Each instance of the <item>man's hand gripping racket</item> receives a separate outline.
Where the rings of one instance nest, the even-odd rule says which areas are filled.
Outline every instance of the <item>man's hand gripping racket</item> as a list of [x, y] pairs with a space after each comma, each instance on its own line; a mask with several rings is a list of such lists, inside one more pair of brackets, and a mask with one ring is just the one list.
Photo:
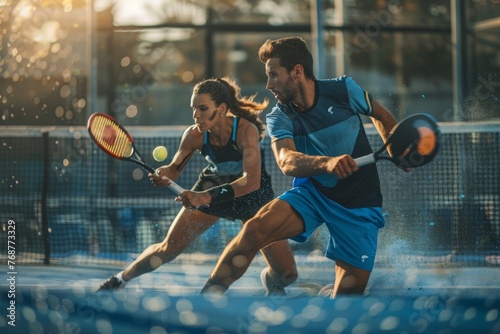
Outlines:
[[[387, 142], [379, 150], [374, 153], [354, 159], [359, 167], [374, 163], [380, 160], [388, 160], [405, 169], [424, 166], [434, 160], [440, 151], [442, 144], [442, 136], [441, 131], [437, 123], [433, 117], [427, 114], [419, 113], [421, 114], [415, 114], [406, 118], [397, 124], [392, 130]], [[388, 147], [393, 155], [389, 156], [386, 151]]]
[[[97, 146], [112, 157], [120, 160], [124, 160], [132, 162], [138, 165], [149, 172], [155, 174], [156, 170], [147, 164], [138, 151], [130, 134], [118, 123], [109, 115], [102, 113], [93, 113], [88, 120], [87, 128], [90, 136]], [[171, 182], [168, 186], [176, 195], [179, 195], [186, 190], [172, 180], [168, 180]]]

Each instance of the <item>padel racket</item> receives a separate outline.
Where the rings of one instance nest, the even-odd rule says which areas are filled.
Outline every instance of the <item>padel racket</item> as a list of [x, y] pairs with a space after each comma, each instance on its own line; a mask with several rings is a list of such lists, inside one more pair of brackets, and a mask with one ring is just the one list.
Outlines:
[[[434, 160], [440, 151], [442, 144], [442, 136], [441, 131], [437, 123], [433, 117], [427, 114], [421, 113], [409, 116], [397, 124], [392, 130], [386, 143], [377, 151], [371, 154], [354, 159], [359, 167], [374, 163], [380, 160], [389, 160], [399, 166], [412, 168], [424, 166]], [[392, 156], [386, 153], [384, 153], [389, 146]]]
[[[149, 172], [156, 173], [155, 169], [148, 165], [142, 157], [136, 148], [132, 137], [126, 130], [109, 115], [102, 113], [93, 113], [88, 120], [87, 128], [90, 136], [97, 145], [100, 148], [109, 155], [117, 159], [130, 161], [140, 166]], [[178, 195], [186, 190], [174, 182], [172, 180], [169, 188]]]

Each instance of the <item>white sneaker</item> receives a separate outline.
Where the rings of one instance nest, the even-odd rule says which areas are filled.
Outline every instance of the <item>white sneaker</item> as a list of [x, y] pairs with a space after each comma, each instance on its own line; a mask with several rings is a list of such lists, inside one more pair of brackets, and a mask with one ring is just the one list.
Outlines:
[[332, 291], [334, 287], [334, 284], [329, 284], [325, 286], [318, 292], [318, 296], [323, 297], [330, 297]]
[[266, 266], [262, 271], [260, 275], [261, 282], [265, 290], [265, 295], [268, 296], [282, 296], [286, 295], [286, 293], [284, 289], [284, 287], [269, 282], [269, 277], [267, 274], [270, 268]]
[[112, 290], [124, 288], [126, 284], [127, 283], [122, 280], [121, 280], [115, 275], [113, 275], [101, 284], [97, 291], [108, 290]]

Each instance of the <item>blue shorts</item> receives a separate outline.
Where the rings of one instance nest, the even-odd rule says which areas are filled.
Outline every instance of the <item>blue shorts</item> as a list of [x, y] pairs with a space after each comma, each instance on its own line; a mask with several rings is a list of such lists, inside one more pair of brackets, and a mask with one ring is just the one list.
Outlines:
[[373, 267], [377, 248], [378, 232], [380, 228], [384, 227], [385, 223], [381, 207], [370, 207], [349, 209], [322, 195], [312, 183], [308, 180], [282, 194], [278, 198], [290, 204], [303, 219], [305, 226], [305, 232], [291, 239], [303, 243], [321, 224], [325, 223], [331, 236], [325, 256], [333, 260], [338, 259], [358, 268], [371, 271]]

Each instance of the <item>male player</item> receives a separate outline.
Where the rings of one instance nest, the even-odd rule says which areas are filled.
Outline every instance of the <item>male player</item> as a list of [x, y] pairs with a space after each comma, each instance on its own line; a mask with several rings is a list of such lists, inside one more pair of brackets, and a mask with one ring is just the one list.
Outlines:
[[394, 116], [350, 77], [343, 76], [335, 79], [317, 80], [313, 73], [313, 58], [303, 39], [295, 36], [274, 40], [267, 40], [261, 47], [258, 54], [265, 67], [268, 78], [266, 88], [274, 94], [278, 102], [266, 119], [272, 143], [272, 149], [277, 163], [284, 174], [295, 177], [293, 187], [261, 208], [257, 214], [245, 224], [240, 232], [227, 246], [202, 291], [222, 293], [245, 272], [259, 249], [276, 241], [288, 238], [298, 241], [305, 241], [317, 227], [325, 223], [331, 235], [326, 256], [335, 261], [335, 282], [329, 297], [333, 298], [339, 294], [363, 294], [374, 264], [379, 229], [385, 225], [382, 209], [382, 198], [376, 164], [358, 168], [353, 158], [372, 153], [360, 115], [370, 116], [384, 143], [396, 122]]

